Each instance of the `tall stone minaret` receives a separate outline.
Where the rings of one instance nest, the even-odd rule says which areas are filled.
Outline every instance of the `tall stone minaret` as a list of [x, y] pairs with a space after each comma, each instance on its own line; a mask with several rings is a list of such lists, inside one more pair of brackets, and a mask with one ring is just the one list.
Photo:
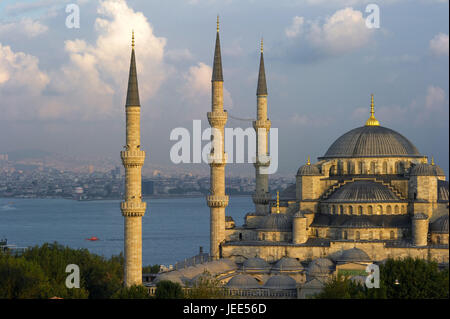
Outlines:
[[263, 170], [270, 165], [268, 153], [268, 134], [272, 123], [267, 119], [267, 95], [268, 97], [265, 73], [263, 51], [263, 40], [261, 40], [261, 48], [259, 74], [256, 94], [257, 96], [257, 120], [253, 122], [253, 126], [256, 132], [257, 140], [256, 160], [254, 164], [256, 177], [256, 183], [255, 192], [253, 195], [253, 201], [255, 205], [255, 215], [265, 215], [269, 214], [269, 208], [268, 204], [270, 199], [268, 184], [268, 174]]
[[227, 155], [224, 151], [224, 128], [227, 121], [227, 113], [223, 108], [223, 80], [219, 33], [219, 18], [217, 18], [217, 29], [215, 50], [212, 77], [212, 111], [207, 113], [208, 120], [212, 128], [212, 134], [211, 138], [212, 144], [211, 152], [209, 157], [211, 181], [210, 195], [207, 196], [207, 204], [210, 208], [210, 255], [213, 259], [217, 259], [221, 257], [220, 246], [225, 240], [225, 209], [228, 204], [228, 196], [225, 195], [225, 167], [227, 160]]
[[135, 58], [134, 41], [134, 33], [133, 31], [131, 57], [128, 87], [126, 102], [126, 142], [125, 151], [121, 151], [121, 157], [125, 170], [125, 197], [123, 202], [121, 202], [121, 210], [124, 217], [124, 242], [125, 258], [124, 281], [125, 286], [137, 285], [142, 284], [142, 218], [146, 209], [146, 203], [142, 201], [141, 190], [141, 169], [144, 163], [145, 157], [145, 152], [140, 149], [141, 144], [140, 139], [140, 105]]

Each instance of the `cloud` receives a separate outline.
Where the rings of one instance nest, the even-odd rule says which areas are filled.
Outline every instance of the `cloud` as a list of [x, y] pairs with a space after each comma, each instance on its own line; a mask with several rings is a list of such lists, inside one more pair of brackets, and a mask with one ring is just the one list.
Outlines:
[[430, 40], [429, 47], [432, 53], [437, 56], [449, 56], [449, 34], [440, 33], [434, 37]]
[[326, 126], [333, 122], [333, 119], [326, 117], [317, 117], [309, 115], [303, 114], [299, 114], [295, 113], [289, 120], [290, 123], [296, 125], [315, 127], [319, 127]]
[[142, 102], [154, 96], [171, 71], [164, 61], [166, 39], [155, 35], [152, 26], [141, 12], [136, 12], [128, 6], [124, 0], [107, 0], [101, 2], [97, 10], [99, 16], [95, 22], [95, 30], [98, 35], [94, 44], [92, 45], [81, 39], [69, 40], [65, 42], [65, 52], [69, 55], [70, 61], [52, 74], [51, 90], [64, 98], [64, 103], [59, 103], [54, 100], [49, 103], [41, 110], [40, 115], [45, 118], [64, 117], [76, 117], [84, 119], [91, 119], [95, 116], [112, 116], [121, 110], [117, 106], [122, 104], [125, 98], [131, 48], [131, 29], [134, 29], [136, 42], [136, 55], [140, 96]]
[[445, 91], [441, 88], [436, 86], [429, 86], [427, 89], [427, 94], [425, 100], [425, 106], [427, 111], [435, 111], [440, 112], [444, 111], [445, 106], [445, 99], [446, 95]]
[[1, 110], [2, 114], [5, 118], [17, 118], [24, 119], [29, 117], [36, 113], [36, 106], [35, 99], [39, 96], [49, 83], [49, 76], [39, 68], [39, 58], [22, 52], [13, 52], [9, 46], [4, 46], [0, 42], [0, 95], [2, 98], [2, 106]]
[[346, 54], [361, 48], [368, 44], [374, 31], [366, 27], [365, 20], [362, 12], [349, 7], [336, 11], [333, 15], [320, 20], [305, 20], [303, 17], [295, 16], [291, 25], [285, 31], [286, 36], [294, 46], [294, 50], [299, 50], [300, 54], [307, 55], [301, 59], [307, 61], [309, 57], [315, 59], [326, 56], [336, 56]]
[[285, 34], [288, 38], [292, 38], [298, 36], [301, 32], [302, 31], [301, 29], [304, 23], [304, 19], [303, 17], [295, 16], [292, 20], [292, 24], [287, 28], [285, 30]]
[[23, 18], [18, 21], [7, 23], [0, 23], [0, 35], [5, 35], [13, 33], [16, 36], [20, 34], [24, 35], [30, 38], [35, 37], [44, 33], [48, 31], [48, 27], [37, 20], [33, 20], [29, 18]]

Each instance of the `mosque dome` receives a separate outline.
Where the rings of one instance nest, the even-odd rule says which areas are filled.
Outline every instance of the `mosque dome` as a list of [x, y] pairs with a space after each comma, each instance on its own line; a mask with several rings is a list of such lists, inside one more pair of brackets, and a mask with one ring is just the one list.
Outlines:
[[276, 276], [271, 276], [267, 281], [264, 286], [265, 288], [276, 289], [295, 289], [297, 285], [295, 280], [289, 276], [285, 275], [274, 275]]
[[243, 288], [241, 289], [248, 288], [258, 288], [260, 287], [256, 279], [253, 277], [249, 275], [245, 274], [240, 274], [231, 278], [229, 282], [226, 285], [227, 287], [232, 288]]
[[348, 183], [339, 188], [327, 198], [324, 202], [330, 203], [341, 202], [395, 202], [401, 200], [393, 192], [392, 190], [380, 183], [372, 181], [366, 180], [357, 180], [353, 182]]
[[160, 275], [159, 275], [155, 278], [154, 282], [157, 283], [164, 280], [170, 281], [175, 283], [179, 283], [180, 285], [184, 285], [184, 283], [186, 280], [186, 278], [178, 271], [169, 271], [171, 272], [164, 273]]
[[303, 266], [301, 264], [297, 259], [288, 257], [284, 257], [278, 261], [271, 270], [280, 271], [299, 271], [303, 270]]
[[261, 228], [266, 230], [279, 231], [291, 231], [292, 227], [292, 223], [288, 216], [284, 214], [280, 213], [272, 213], [266, 217], [263, 223]]
[[245, 261], [243, 264], [243, 270], [247, 271], [248, 270], [268, 270], [270, 267], [268, 263], [263, 259], [258, 257], [253, 257], [255, 258], [250, 258], [246, 260]]
[[321, 175], [319, 168], [315, 165], [310, 165], [312, 164], [308, 163], [304, 165], [303, 165], [299, 168], [297, 172], [297, 176], [316, 176]]
[[330, 259], [324, 258], [319, 258], [310, 262], [308, 266], [307, 272], [309, 276], [321, 276], [328, 275], [332, 269], [334, 265], [332, 261]]
[[443, 170], [437, 165], [433, 164], [417, 164], [411, 168], [410, 175], [413, 176], [445, 176], [445, 174]]
[[364, 251], [356, 247], [354, 248], [343, 251], [341, 255], [336, 259], [336, 261], [341, 262], [367, 262], [371, 261], [371, 260], [367, 253]]
[[329, 148], [323, 157], [318, 159], [341, 158], [364, 157], [423, 157], [418, 150], [407, 138], [395, 131], [385, 127], [373, 125], [366, 125], [349, 131], [337, 139]]
[[430, 228], [431, 232], [436, 233], [449, 233], [449, 215], [444, 215], [435, 220], [432, 224], [431, 222]]

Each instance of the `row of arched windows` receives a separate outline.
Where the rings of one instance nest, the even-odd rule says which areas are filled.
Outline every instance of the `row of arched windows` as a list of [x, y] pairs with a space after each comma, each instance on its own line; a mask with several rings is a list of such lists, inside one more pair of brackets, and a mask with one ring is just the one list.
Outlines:
[[406, 205], [397, 205], [399, 204], [392, 205], [378, 205], [374, 206], [370, 205], [366, 206], [360, 205], [355, 207], [351, 205], [328, 205], [328, 211], [330, 214], [339, 215], [345, 214], [352, 215], [361, 215], [365, 214], [372, 215], [377, 214], [375, 215], [388, 214], [401, 214], [399, 213], [406, 214]]
[[383, 161], [381, 164], [377, 161], [360, 161], [356, 162], [350, 161], [345, 162], [341, 160], [339, 160], [336, 165], [331, 165], [329, 173], [331, 175], [360, 174], [401, 174], [405, 173], [407, 168], [410, 164], [409, 162], [399, 161], [395, 162], [394, 166], [390, 166], [387, 161]]
[[[374, 240], [376, 235], [373, 231], [369, 231], [368, 234], [368, 240]], [[349, 236], [347, 231], [345, 229], [342, 233], [342, 239], [346, 240], [349, 239]], [[389, 239], [391, 240], [395, 240], [395, 233], [394, 231], [390, 231], [389, 235]], [[355, 234], [355, 240], [359, 240], [361, 239], [361, 235], [360, 231], [356, 231]], [[381, 231], [379, 232], [379, 236], [377, 239], [383, 240], [388, 238], [384, 238], [383, 232]]]

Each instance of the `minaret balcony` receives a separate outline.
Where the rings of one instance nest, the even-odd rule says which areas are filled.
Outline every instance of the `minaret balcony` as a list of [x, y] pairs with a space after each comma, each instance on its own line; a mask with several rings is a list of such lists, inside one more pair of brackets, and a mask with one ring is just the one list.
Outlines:
[[219, 152], [219, 154], [214, 154], [216, 153], [211, 154], [211, 153], [207, 155], [207, 158], [209, 165], [214, 166], [221, 166], [226, 165], [228, 158], [228, 154], [224, 152], [221, 157]]
[[252, 195], [252, 199], [255, 204], [268, 205], [270, 200], [271, 200], [271, 194], [267, 192], [263, 193], [257, 193], [257, 192]]
[[254, 164], [255, 168], [262, 167], [266, 167], [270, 166], [270, 156], [266, 155], [261, 155], [254, 158]]
[[265, 128], [267, 132], [270, 130], [271, 125], [271, 121], [267, 119], [268, 120], [257, 120], [253, 121], [253, 126], [256, 132], [259, 128]]
[[226, 111], [214, 111], [212, 112], [207, 112], [207, 115], [209, 123], [211, 126], [212, 127], [219, 128], [223, 128], [227, 122], [228, 114]]
[[123, 165], [126, 167], [129, 166], [141, 166], [144, 164], [145, 158], [145, 152], [140, 150], [133, 150], [131, 151], [121, 151], [120, 153]]
[[146, 210], [146, 202], [141, 202], [143, 201], [135, 202], [125, 201], [120, 203], [121, 210], [124, 217], [139, 217], [144, 215]]
[[229, 198], [229, 196], [225, 195], [209, 195], [206, 197], [207, 203], [207, 205], [210, 207], [224, 207], [228, 206]]

